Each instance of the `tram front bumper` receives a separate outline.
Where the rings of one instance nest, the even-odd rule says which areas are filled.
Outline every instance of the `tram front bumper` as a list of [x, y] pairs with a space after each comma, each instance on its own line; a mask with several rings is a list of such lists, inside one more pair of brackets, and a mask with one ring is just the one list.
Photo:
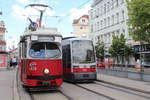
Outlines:
[[89, 72], [85, 73], [74, 73], [73, 76], [75, 80], [96, 80], [97, 79], [97, 75], [96, 72]]

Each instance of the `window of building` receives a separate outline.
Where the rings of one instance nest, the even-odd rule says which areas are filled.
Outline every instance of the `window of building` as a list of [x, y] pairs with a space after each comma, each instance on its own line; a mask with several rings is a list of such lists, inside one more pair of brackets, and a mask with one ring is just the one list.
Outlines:
[[82, 19], [82, 22], [85, 23], [85, 19]]
[[94, 31], [98, 30], [97, 29], [97, 26], [95, 22], [95, 27]]
[[106, 4], [104, 4], [104, 13], [106, 13]]
[[111, 0], [111, 7], [113, 10], [114, 6], [114, 0]]
[[104, 19], [104, 27], [106, 27], [106, 19]]
[[1, 34], [0, 36], [0, 40], [3, 40], [3, 36]]
[[80, 27], [80, 29], [83, 29], [83, 27]]
[[123, 34], [125, 35], [125, 29], [122, 29]]
[[124, 11], [123, 9], [122, 11], [122, 21], [124, 21], [125, 20]]
[[102, 37], [102, 41], [104, 41], [104, 35], [100, 36]]
[[96, 16], [96, 9], [94, 12], [94, 19]]
[[97, 8], [97, 12], [96, 17], [99, 17], [99, 8]]
[[100, 41], [100, 36], [97, 37], [98, 41]]
[[108, 43], [112, 42], [111, 41], [111, 36], [109, 32], [108, 34]]
[[102, 15], [102, 11], [103, 7], [101, 5], [100, 10], [100, 15]]
[[112, 15], [112, 25], [114, 25], [114, 15]]
[[107, 11], [111, 10], [110, 9], [110, 2], [107, 2]]
[[93, 32], [93, 23], [91, 26], [91, 32]]
[[116, 4], [117, 8], [119, 4], [118, 1], [119, 0], [116, 0]]
[[117, 24], [118, 22], [119, 24], [119, 13], [116, 13]]
[[97, 30], [99, 30], [99, 22], [97, 22]]
[[103, 20], [101, 20], [101, 30], [103, 27]]
[[110, 26], [110, 17], [108, 17], [108, 26]]

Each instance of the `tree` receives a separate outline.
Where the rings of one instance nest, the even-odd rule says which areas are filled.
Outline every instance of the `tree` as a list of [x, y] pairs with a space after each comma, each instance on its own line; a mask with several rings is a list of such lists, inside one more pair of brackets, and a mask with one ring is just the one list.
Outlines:
[[145, 42], [150, 43], [150, 0], [126, 0], [127, 2], [128, 13], [129, 17], [128, 24], [129, 25], [131, 29], [130, 28], [130, 33], [132, 36], [134, 40], [139, 41], [142, 43], [143, 42]]
[[104, 56], [104, 43], [100, 41], [98, 41], [98, 43], [96, 47], [95, 46], [96, 50], [96, 56], [97, 58], [102, 60], [103, 62]]
[[109, 49], [109, 53], [110, 53], [112, 57], [117, 58], [117, 62], [118, 62], [120, 57], [121, 57], [122, 64], [124, 60], [122, 59], [127, 58], [128, 58], [128, 56], [132, 54], [132, 48], [130, 46], [126, 45], [125, 41], [126, 43], [126, 40], [123, 34], [119, 35], [121, 36], [117, 36], [113, 35], [113, 38], [111, 47]]

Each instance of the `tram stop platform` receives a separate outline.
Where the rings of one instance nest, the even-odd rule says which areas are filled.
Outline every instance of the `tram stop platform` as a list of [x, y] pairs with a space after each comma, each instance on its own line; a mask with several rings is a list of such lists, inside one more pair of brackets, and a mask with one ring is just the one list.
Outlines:
[[98, 73], [97, 76], [97, 80], [99, 80], [105, 83], [106, 83], [118, 86], [129, 89], [138, 91], [144, 93], [150, 94], [150, 82], [147, 82], [136, 80], [125, 78], [114, 76], [112, 76], [104, 74]]

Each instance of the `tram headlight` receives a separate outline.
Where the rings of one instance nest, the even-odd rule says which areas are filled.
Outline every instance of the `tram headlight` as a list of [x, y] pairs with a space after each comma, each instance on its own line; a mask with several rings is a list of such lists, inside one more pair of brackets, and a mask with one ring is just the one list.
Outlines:
[[44, 70], [44, 74], [49, 74], [50, 72], [48, 68], [45, 68]]

